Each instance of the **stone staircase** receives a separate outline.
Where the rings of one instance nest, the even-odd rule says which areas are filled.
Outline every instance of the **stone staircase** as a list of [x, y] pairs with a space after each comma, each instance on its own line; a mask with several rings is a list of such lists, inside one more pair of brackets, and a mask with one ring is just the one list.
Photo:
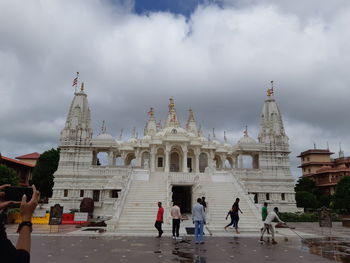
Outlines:
[[[226, 172], [222, 172], [218, 175], [214, 173], [212, 177], [211, 175], [210, 183], [206, 182], [201, 182], [203, 190], [206, 194], [206, 198], [208, 202], [208, 228], [214, 233], [224, 232], [224, 226], [230, 223], [230, 216], [226, 221], [225, 218], [236, 198], [240, 198], [240, 208], [244, 214], [239, 213], [240, 220], [239, 221], [239, 231], [242, 233], [259, 233], [262, 224], [258, 210], [231, 173]], [[228, 231], [233, 232], [232, 227]]]
[[[154, 236], [158, 231], [154, 228], [154, 224], [158, 208], [156, 202], [161, 201], [165, 207], [166, 199], [166, 177], [162, 174], [151, 174], [149, 181], [132, 180], [129, 191], [126, 198], [123, 210], [117, 223], [116, 232], [120, 234], [128, 234], [126, 235], [135, 234], [148, 234], [154, 232]], [[170, 227], [163, 223], [163, 230]], [[165, 211], [168, 208], [164, 207]]]

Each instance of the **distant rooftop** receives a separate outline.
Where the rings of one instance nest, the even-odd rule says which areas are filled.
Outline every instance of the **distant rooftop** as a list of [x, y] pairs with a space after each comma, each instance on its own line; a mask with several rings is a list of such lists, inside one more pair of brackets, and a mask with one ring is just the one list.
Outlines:
[[40, 156], [40, 154], [36, 152], [32, 152], [34, 153], [31, 153], [15, 157], [17, 159], [38, 159]]
[[26, 163], [18, 160], [14, 159], [1, 155], [0, 156], [0, 163], [4, 161], [7, 162], [9, 162], [24, 166], [30, 167], [34, 167], [36, 165]]
[[303, 152], [298, 156], [296, 157], [302, 157], [306, 155], [313, 154], [320, 154], [331, 155], [335, 153], [332, 152], [328, 150], [330, 149], [310, 149], [308, 150]]

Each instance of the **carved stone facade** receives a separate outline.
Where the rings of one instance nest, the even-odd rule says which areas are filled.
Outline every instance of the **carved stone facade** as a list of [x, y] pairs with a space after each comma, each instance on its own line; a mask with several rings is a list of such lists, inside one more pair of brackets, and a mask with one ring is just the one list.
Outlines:
[[[259, 136], [257, 141], [250, 137], [247, 130], [239, 141], [234, 145], [229, 144], [225, 134], [223, 143], [218, 141], [213, 130], [212, 138], [206, 138], [196, 124], [194, 113], [190, 109], [186, 127], [182, 128], [177, 116], [174, 99], [170, 98], [168, 113], [165, 124], [162, 128], [156, 121], [154, 108], [148, 111], [149, 118], [146, 124], [143, 138], [137, 138], [135, 130], [128, 141], [116, 140], [107, 132], [104, 124], [98, 136], [94, 137], [92, 132], [90, 114], [86, 93], [83, 89], [76, 93], [71, 104], [65, 126], [61, 133], [60, 144], [60, 159], [58, 169], [55, 174], [53, 196], [50, 200], [51, 204], [59, 203], [64, 206], [65, 211], [72, 209], [78, 209], [82, 197], [92, 197], [95, 202], [95, 210], [94, 215], [110, 218], [121, 212], [131, 180], [148, 180], [157, 174], [163, 176], [172, 184], [193, 184], [193, 191], [198, 195], [205, 195], [205, 191], [202, 186], [204, 175], [210, 175], [220, 181], [221, 175], [228, 175], [233, 176], [245, 193], [251, 197], [252, 203], [261, 204], [266, 201], [272, 206], [279, 206], [282, 211], [296, 211], [294, 195], [294, 185], [290, 170], [288, 137], [285, 133], [281, 114], [275, 100], [271, 94], [266, 99], [262, 110]], [[105, 153], [106, 165], [100, 165], [98, 157], [101, 152]], [[167, 202], [171, 200], [171, 186], [166, 188]]]

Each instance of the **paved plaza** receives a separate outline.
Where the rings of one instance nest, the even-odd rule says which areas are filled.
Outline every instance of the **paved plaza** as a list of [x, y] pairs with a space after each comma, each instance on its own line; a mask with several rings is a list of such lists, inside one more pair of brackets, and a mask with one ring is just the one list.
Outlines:
[[[322, 262], [341, 262], [346, 263], [350, 262], [350, 229], [342, 227], [339, 223], [335, 223], [331, 233], [333, 238], [329, 239], [329, 232], [320, 230], [317, 223], [294, 223], [295, 232], [288, 229], [277, 229], [277, 246], [267, 242], [262, 244], [258, 241], [260, 233], [238, 235], [228, 232], [221, 235], [205, 237], [205, 244], [197, 245], [193, 243], [193, 236], [184, 236], [182, 241], [174, 241], [167, 232], [163, 238], [155, 238], [156, 231], [145, 236], [117, 236], [110, 233], [94, 231], [83, 231], [71, 225], [60, 226], [59, 230], [45, 226], [35, 226], [32, 241], [32, 262], [40, 263], [69, 262], [165, 262], [255, 262]], [[7, 231], [11, 240], [16, 242], [15, 225], [8, 227]], [[264, 239], [268, 241], [268, 236]]]
[[177, 242], [169, 237], [165, 237], [160, 239], [149, 237], [100, 237], [44, 236], [34, 236], [32, 248], [32, 262], [40, 263], [71, 262], [153, 262], [242, 262], [281, 262], [282, 259], [285, 262], [328, 262], [330, 261], [311, 254], [306, 250], [299, 248], [300, 244], [299, 240], [283, 241], [281, 239], [279, 245], [273, 245], [266, 243], [261, 245], [256, 238], [250, 237], [215, 237], [207, 238], [205, 244], [195, 245], [189, 236], [186, 240]]

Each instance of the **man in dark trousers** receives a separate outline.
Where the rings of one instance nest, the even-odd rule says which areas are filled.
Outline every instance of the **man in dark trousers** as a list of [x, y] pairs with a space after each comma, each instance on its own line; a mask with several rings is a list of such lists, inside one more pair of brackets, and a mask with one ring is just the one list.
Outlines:
[[155, 227], [158, 231], [158, 236], [156, 237], [161, 237], [163, 233], [162, 228], [163, 219], [164, 209], [161, 202], [158, 202], [158, 207], [159, 207], [158, 209], [155, 225], [154, 224]]

